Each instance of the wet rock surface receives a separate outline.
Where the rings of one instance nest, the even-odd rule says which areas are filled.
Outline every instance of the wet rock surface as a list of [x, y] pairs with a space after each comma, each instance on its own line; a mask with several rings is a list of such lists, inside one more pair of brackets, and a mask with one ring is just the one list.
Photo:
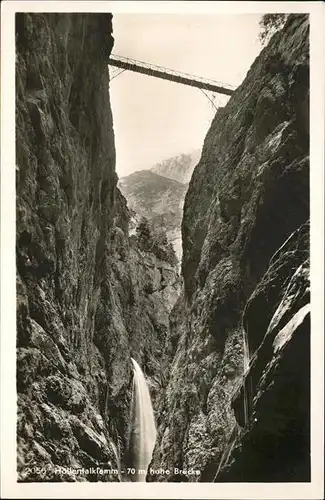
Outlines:
[[[270, 267], [248, 302], [244, 316], [245, 333], [248, 339], [254, 339], [254, 334], [263, 332], [266, 334], [253, 354], [243, 381], [235, 392], [232, 401], [232, 405], [237, 421], [241, 427], [235, 442], [226, 448], [227, 461], [221, 461], [219, 472], [216, 476], [216, 481], [292, 481], [301, 482], [310, 480], [310, 445], [309, 441], [310, 425], [310, 300], [309, 274], [309, 225], [305, 224], [295, 231], [270, 261]], [[265, 321], [264, 328], [254, 320], [258, 317]]]
[[[282, 31], [276, 33], [249, 70], [245, 79], [224, 108], [218, 110], [205, 139], [201, 158], [193, 173], [185, 200], [182, 228], [183, 242], [182, 270], [184, 282], [183, 310], [174, 309], [173, 328], [168, 346], [171, 357], [170, 375], [158, 409], [158, 437], [151, 465], [155, 468], [161, 466], [170, 470], [195, 468], [200, 471], [200, 476], [150, 475], [148, 481], [307, 481], [309, 477], [309, 386], [308, 257], [309, 253], [308, 232], [309, 204], [309, 137], [308, 133], [309, 71], [308, 18], [303, 15], [290, 15]], [[247, 348], [250, 352], [249, 370], [244, 369], [248, 359]]]

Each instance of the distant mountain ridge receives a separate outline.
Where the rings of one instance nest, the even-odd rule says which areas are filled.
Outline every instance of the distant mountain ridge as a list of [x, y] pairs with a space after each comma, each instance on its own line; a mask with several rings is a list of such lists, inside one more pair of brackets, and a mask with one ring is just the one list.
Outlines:
[[131, 233], [134, 231], [141, 217], [146, 217], [152, 225], [159, 229], [166, 231], [167, 237], [173, 245], [178, 259], [181, 260], [182, 247], [181, 238], [181, 224], [183, 212], [183, 204], [188, 185], [194, 169], [200, 158], [201, 150], [196, 150], [187, 154], [183, 154], [164, 160], [148, 170], [137, 171], [120, 179], [118, 186], [127, 200], [129, 209], [135, 212], [129, 228]]
[[187, 189], [187, 184], [181, 183], [174, 179], [164, 177], [155, 173], [150, 170], [142, 170], [120, 179], [118, 186], [127, 201], [129, 209], [135, 212], [130, 228], [132, 233], [142, 216], [146, 217], [155, 228], [166, 231], [168, 240], [172, 242], [179, 261], [181, 256], [181, 225], [183, 205], [184, 200]]
[[150, 171], [162, 176], [176, 180], [184, 184], [188, 184], [191, 178], [193, 171], [195, 167], [199, 161], [201, 153], [201, 149], [199, 149], [187, 154], [181, 154], [177, 156], [166, 159], [152, 167]]
[[174, 216], [182, 215], [178, 213], [187, 189], [187, 185], [170, 178], [164, 177], [149, 170], [144, 170], [135, 172], [128, 176], [121, 178], [118, 186], [127, 200], [130, 209], [136, 211], [138, 215], [151, 218], [153, 217], [160, 218], [162, 214]]

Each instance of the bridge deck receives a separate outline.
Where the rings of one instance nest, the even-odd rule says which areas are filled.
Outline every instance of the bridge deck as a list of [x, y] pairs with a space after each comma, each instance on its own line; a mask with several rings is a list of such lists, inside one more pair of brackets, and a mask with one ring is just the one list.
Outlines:
[[163, 79], [206, 90], [230, 96], [235, 90], [229, 86], [224, 84], [185, 73], [178, 72], [160, 66], [154, 65], [112, 54], [108, 61], [108, 64], [119, 68]]

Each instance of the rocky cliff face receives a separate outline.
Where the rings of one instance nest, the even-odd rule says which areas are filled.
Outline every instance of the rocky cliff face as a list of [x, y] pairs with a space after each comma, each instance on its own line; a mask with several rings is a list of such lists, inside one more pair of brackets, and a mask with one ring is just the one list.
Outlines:
[[[238, 425], [234, 427], [233, 436], [226, 448], [215, 478], [218, 481], [310, 481], [309, 435], [310, 431], [309, 413], [310, 401], [310, 301], [309, 278], [309, 224], [304, 224], [295, 231], [271, 259], [268, 270], [248, 301], [244, 312], [243, 319], [248, 348], [251, 352], [251, 359], [243, 380], [233, 395], [232, 404]], [[260, 342], [260, 332], [265, 332], [264, 338]]]
[[[268, 45], [254, 62], [245, 79], [224, 108], [218, 110], [206, 137], [200, 161], [193, 174], [185, 200], [182, 228], [183, 240], [183, 257], [182, 268], [184, 283], [183, 307], [174, 308], [171, 334], [167, 347], [172, 360], [170, 376], [160, 403], [158, 415], [158, 438], [152, 462], [154, 468], [162, 467], [171, 470], [171, 475], [152, 475], [149, 481], [308, 481], [309, 474], [309, 250], [307, 221], [309, 217], [309, 68], [308, 19], [305, 15], [291, 15], [282, 31], [275, 34]], [[189, 471], [184, 475], [174, 473], [175, 468]], [[189, 473], [191, 468], [200, 471], [199, 475]]]
[[[119, 481], [118, 462], [127, 463], [132, 381], [131, 355], [145, 370], [156, 409], [158, 437], [152, 462], [155, 469], [171, 469], [171, 475], [148, 475], [150, 481], [300, 481], [309, 479], [309, 116], [309, 70], [308, 19], [302, 15], [291, 15], [282, 31], [274, 36], [256, 60], [244, 81], [223, 109], [219, 109], [207, 135], [200, 160], [191, 179], [185, 201], [182, 227], [184, 288], [178, 299], [179, 281], [175, 267], [138, 244], [137, 238], [129, 236], [130, 214], [123, 196], [116, 187], [114, 136], [110, 106], [107, 61], [113, 45], [111, 14], [19, 14], [16, 19], [17, 261], [17, 383], [18, 405], [17, 436], [18, 476], [20, 481]], [[66, 468], [101, 467], [114, 469], [112, 474], [71, 475]], [[188, 473], [177, 474], [175, 467]]]
[[114, 135], [109, 97], [109, 80], [107, 63], [113, 44], [111, 14], [18, 14], [16, 20], [16, 90], [17, 250], [17, 376], [18, 410], [17, 433], [18, 476], [20, 481], [118, 481], [118, 474], [70, 475], [63, 467], [111, 467], [117, 471], [118, 460], [126, 450], [132, 382], [131, 354], [144, 368], [155, 390], [162, 384], [158, 361], [162, 355], [162, 346], [169, 327], [168, 314], [177, 296], [177, 272], [169, 263], [159, 260], [152, 254], [140, 251], [128, 236], [129, 213], [124, 199], [116, 187]]

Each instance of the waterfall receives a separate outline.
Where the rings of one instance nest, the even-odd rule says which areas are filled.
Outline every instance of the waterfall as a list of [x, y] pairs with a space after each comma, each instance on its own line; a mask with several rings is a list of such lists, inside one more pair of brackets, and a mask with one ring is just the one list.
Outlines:
[[243, 381], [244, 387], [243, 385], [244, 395], [244, 420], [246, 425], [248, 423], [249, 413], [249, 408], [248, 399], [250, 395], [247, 390], [247, 385], [246, 374], [249, 368], [250, 357], [249, 350], [247, 334], [245, 330], [243, 328], [243, 354], [244, 358], [243, 360], [244, 364], [243, 369]]
[[134, 376], [133, 391], [133, 421], [132, 446], [134, 451], [135, 479], [139, 482], [145, 482], [147, 469], [151, 460], [156, 438], [156, 429], [152, 404], [147, 383], [141, 368], [135, 360], [131, 358], [133, 365]]
[[243, 330], [243, 346], [244, 364], [244, 375], [245, 375], [249, 368], [250, 355], [249, 352], [248, 341], [247, 334], [245, 330]]

